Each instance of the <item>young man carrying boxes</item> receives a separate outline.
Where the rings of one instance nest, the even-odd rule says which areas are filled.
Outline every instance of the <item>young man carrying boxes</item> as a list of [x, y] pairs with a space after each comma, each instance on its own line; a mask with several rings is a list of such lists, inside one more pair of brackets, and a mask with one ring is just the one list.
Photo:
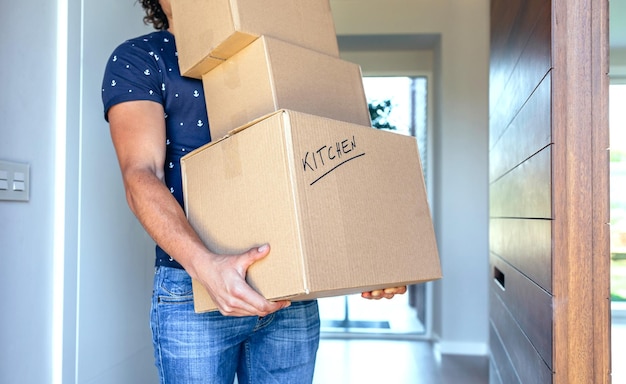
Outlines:
[[[152, 312], [152, 326], [156, 362], [162, 383], [232, 383], [236, 374], [240, 384], [252, 382], [311, 383], [319, 337], [319, 317], [316, 301], [269, 301], [249, 286], [245, 279], [249, 267], [269, 254], [267, 240], [254, 241], [254, 248], [235, 253], [207, 248], [208, 242], [189, 223], [182, 208], [180, 158], [211, 140], [200, 81], [180, 76], [176, 47], [187, 29], [199, 26], [185, 25], [177, 19], [175, 26], [169, 0], [141, 0], [149, 21], [160, 31], [123, 43], [111, 56], [103, 84], [103, 101], [123, 176], [130, 207], [158, 245]], [[325, 152], [319, 141], [310, 142], [309, 157], [304, 154], [303, 168], [333, 158], [348, 157], [350, 148], [360, 148], [362, 139], [354, 134], [354, 139], [326, 137], [334, 149]], [[216, 304], [218, 311], [195, 313], [192, 291], [192, 276], [196, 286]], [[215, 11], [228, 5], [234, 17], [245, 1], [207, 1]], [[363, 293], [364, 297], [389, 298], [398, 293], [404, 293], [405, 287]], [[214, 149], [227, 152], [237, 146], [237, 133], [217, 143]], [[235, 157], [228, 155], [222, 165], [229, 177], [237, 174], [240, 169]], [[264, 8], [273, 4], [275, 14], [288, 5], [284, 0], [253, 0]], [[288, 111], [274, 115], [279, 119], [262, 119], [261, 126], [270, 122], [298, 120], [296, 115]], [[287, 3], [325, 3], [329, 26], [332, 22], [328, 1], [288, 0]], [[238, 223], [231, 231], [243, 234], [248, 232], [244, 223]], [[182, 4], [189, 4], [190, 9], [197, 7], [192, 0], [174, 0], [179, 9]], [[260, 217], [269, 229], [276, 218], [269, 215]], [[275, 138], [284, 137], [285, 129], [269, 129]], [[214, 66], [224, 64], [227, 58], [210, 58]], [[378, 255], [377, 265], [385, 264], [386, 250]], [[265, 178], [259, 182], [263, 189], [275, 181]], [[214, 216], [225, 220], [233, 214], [227, 212]], [[219, 207], [234, 205], [232, 201], [223, 200]], [[206, 73], [201, 65], [197, 77]], [[249, 132], [260, 132], [256, 124]], [[280, 183], [282, 191], [292, 191]], [[354, 209], [356, 215], [362, 215], [362, 210]], [[286, 269], [285, 277], [294, 272]], [[203, 194], [203, 200], [212, 196]], [[254, 199], [252, 192], [247, 199]]]

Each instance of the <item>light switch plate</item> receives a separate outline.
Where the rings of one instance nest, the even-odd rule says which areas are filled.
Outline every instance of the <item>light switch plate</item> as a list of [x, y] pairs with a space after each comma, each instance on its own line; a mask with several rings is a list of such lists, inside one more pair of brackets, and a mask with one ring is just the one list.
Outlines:
[[[29, 164], [11, 162], [2, 160], [0, 160], [0, 174], [4, 177], [6, 172], [6, 181], [9, 189], [4, 190], [0, 189], [0, 200], [13, 201], [29, 201], [30, 179], [30, 168]], [[16, 189], [24, 189], [22, 190], [14, 190]]]

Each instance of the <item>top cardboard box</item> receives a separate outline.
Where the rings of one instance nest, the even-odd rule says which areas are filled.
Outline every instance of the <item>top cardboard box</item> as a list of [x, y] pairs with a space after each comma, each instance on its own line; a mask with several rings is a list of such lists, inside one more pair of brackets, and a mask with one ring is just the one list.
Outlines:
[[[415, 138], [294, 111], [282, 110], [234, 131], [231, 135], [195, 150], [181, 160], [186, 211], [189, 221], [209, 249], [220, 254], [236, 254], [265, 243], [270, 243], [270, 255], [249, 267], [247, 279], [251, 286], [270, 300], [289, 299], [293, 301], [355, 293], [439, 279], [442, 273]], [[198, 313], [217, 309], [206, 291], [195, 279], [193, 283], [195, 308]]]
[[176, 24], [176, 41], [179, 57], [180, 72], [185, 76], [199, 78], [249, 44], [260, 36], [265, 35], [272, 37], [322, 53], [338, 57], [339, 53], [335, 28], [329, 1], [325, 0], [172, 0], [171, 5]]

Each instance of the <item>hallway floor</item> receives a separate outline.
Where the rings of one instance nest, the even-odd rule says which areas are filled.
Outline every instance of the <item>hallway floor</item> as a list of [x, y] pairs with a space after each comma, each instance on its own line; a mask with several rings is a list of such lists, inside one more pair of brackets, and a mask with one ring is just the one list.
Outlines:
[[318, 353], [314, 384], [435, 384], [487, 384], [489, 367], [487, 357], [465, 356], [450, 356], [440, 357], [433, 351], [433, 347], [430, 342], [420, 341], [371, 340], [348, 339], [323, 339]]
[[[343, 339], [323, 338], [318, 353], [316, 371], [313, 384], [367, 384], [371, 383], [410, 384], [488, 384], [488, 361], [486, 357], [463, 356], [438, 356], [430, 342], [422, 341], [409, 341], [366, 339]], [[626, 311], [612, 318], [612, 384], [626, 384], [626, 366], [620, 362], [626, 361]]]

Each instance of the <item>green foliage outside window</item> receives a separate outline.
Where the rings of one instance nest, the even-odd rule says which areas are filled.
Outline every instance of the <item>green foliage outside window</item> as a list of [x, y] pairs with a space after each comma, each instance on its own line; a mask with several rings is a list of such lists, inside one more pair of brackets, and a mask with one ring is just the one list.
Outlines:
[[383, 100], [385, 101], [368, 103], [369, 111], [372, 124], [373, 127], [379, 129], [383, 129], [396, 130], [396, 127], [390, 124], [389, 119], [392, 107], [390, 100]]

